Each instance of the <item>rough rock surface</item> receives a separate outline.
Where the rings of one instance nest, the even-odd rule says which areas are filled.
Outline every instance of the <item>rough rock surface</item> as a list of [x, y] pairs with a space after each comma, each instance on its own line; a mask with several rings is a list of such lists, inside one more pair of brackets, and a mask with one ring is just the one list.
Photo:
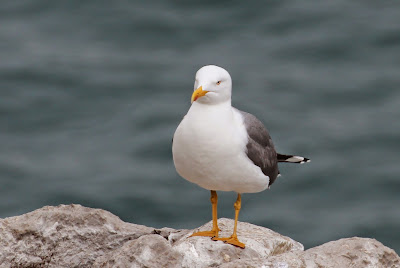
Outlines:
[[122, 246], [127, 242], [152, 233], [154, 228], [122, 222], [118, 217], [104, 210], [87, 208], [79, 205], [62, 205], [57, 207], [45, 207], [23, 215], [0, 220], [0, 267], [90, 267], [96, 258]]
[[[304, 251], [302, 244], [263, 227], [242, 222], [238, 222], [238, 236], [246, 245], [245, 250], [205, 237], [189, 237], [194, 230], [176, 230], [169, 228], [156, 229], [144, 226], [123, 222], [116, 216], [104, 210], [87, 208], [79, 205], [62, 205], [57, 207], [45, 207], [20, 216], [0, 219], [0, 267], [269, 267], [273, 268], [307, 267], [400, 267], [400, 257], [391, 249], [386, 247], [374, 239], [362, 238], [348, 238], [330, 242]], [[229, 236], [233, 228], [233, 219], [218, 219], [222, 236]], [[210, 229], [211, 221], [198, 229], [203, 230]]]

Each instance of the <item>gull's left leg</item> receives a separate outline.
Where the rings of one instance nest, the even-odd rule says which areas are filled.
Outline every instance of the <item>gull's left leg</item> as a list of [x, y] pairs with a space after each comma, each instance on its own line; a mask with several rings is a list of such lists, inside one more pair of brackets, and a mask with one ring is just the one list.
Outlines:
[[212, 212], [213, 226], [212, 230], [208, 231], [202, 231], [194, 233], [190, 236], [201, 236], [218, 237], [218, 234], [220, 230], [218, 227], [217, 220], [217, 209], [218, 197], [216, 191], [211, 190], [211, 196], [210, 200], [212, 204]]
[[237, 224], [240, 208], [241, 210], [241, 194], [238, 193], [238, 196], [236, 201], [234, 204], [235, 214], [235, 218], [233, 234], [232, 233], [231, 237], [222, 238], [218, 238], [216, 237], [212, 238], [214, 241], [219, 240], [223, 241], [223, 242], [237, 246], [241, 248], [245, 248], [245, 244], [242, 243], [238, 240], [237, 235]]

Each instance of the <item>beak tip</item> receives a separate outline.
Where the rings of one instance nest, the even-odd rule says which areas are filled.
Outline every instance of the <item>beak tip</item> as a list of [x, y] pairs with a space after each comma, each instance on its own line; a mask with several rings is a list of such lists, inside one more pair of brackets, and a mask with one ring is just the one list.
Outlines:
[[191, 103], [195, 102], [197, 99], [205, 95], [208, 91], [204, 91], [202, 88], [202, 86], [200, 86], [200, 87], [196, 89], [193, 93], [192, 97], [191, 98]]

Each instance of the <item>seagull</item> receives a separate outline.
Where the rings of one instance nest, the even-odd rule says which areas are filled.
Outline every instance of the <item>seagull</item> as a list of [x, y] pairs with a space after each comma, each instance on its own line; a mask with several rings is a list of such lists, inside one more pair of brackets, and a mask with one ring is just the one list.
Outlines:
[[[195, 77], [194, 91], [191, 97], [191, 107], [177, 128], [174, 134], [172, 144], [173, 161], [178, 174], [185, 179], [211, 191], [212, 216], [213, 226], [211, 230], [194, 233], [190, 236], [205, 236], [245, 249], [245, 244], [239, 241], [237, 234], [237, 223], [241, 206], [241, 194], [246, 193], [253, 193], [260, 192], [270, 187], [279, 175], [278, 162], [301, 163], [310, 162], [308, 158], [292, 155], [277, 154], [268, 131], [263, 124], [252, 114], [238, 110], [231, 105], [232, 81], [230, 74], [223, 68], [213, 65], [207, 65], [198, 70]], [[235, 216], [233, 234], [229, 237], [218, 237], [219, 231], [217, 219], [217, 206], [218, 200], [217, 191], [232, 191], [237, 193], [237, 199], [234, 204]]]

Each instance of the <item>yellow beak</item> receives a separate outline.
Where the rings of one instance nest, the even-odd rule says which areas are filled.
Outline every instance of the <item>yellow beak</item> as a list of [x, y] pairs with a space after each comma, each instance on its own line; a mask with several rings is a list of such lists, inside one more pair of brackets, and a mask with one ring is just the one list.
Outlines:
[[202, 86], [201, 86], [193, 92], [191, 99], [191, 103], [192, 103], [198, 99], [199, 98], [205, 95], [207, 95], [205, 94], [209, 92], [208, 91], [204, 91], [202, 88]]

